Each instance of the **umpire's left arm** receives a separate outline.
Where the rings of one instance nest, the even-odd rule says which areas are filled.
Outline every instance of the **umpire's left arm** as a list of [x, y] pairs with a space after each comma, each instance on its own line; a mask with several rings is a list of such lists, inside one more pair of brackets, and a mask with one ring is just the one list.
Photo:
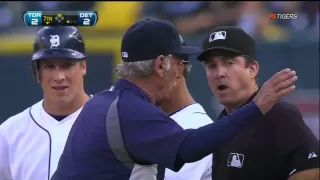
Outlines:
[[280, 151], [285, 152], [285, 159], [287, 159], [288, 176], [289, 176], [288, 180], [319, 180], [319, 141], [312, 132], [305, 124], [301, 115], [297, 108], [293, 106], [287, 106], [282, 112], [279, 116], [282, 120], [280, 120], [287, 123], [280, 123], [280, 126], [286, 126], [282, 128], [278, 127], [276, 129], [280, 130], [287, 129], [283, 132], [278, 131], [277, 145]]

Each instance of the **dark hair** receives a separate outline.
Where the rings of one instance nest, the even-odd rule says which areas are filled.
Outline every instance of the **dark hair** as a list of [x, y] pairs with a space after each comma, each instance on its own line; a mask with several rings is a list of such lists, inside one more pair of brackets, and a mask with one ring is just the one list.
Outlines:
[[[250, 56], [248, 55], [241, 55], [245, 60], [245, 66], [246, 68], [250, 65], [254, 63], [256, 60]], [[258, 73], [256, 77], [255, 77], [257, 85], [258, 83]]]
[[245, 60], [245, 64], [246, 62], [245, 66], [247, 67], [252, 64], [256, 61], [255, 59], [248, 55], [241, 55]]

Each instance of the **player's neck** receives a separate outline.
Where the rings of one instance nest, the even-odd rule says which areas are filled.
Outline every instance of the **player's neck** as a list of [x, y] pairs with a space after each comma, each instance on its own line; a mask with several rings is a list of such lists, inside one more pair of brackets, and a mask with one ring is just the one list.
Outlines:
[[245, 91], [245, 94], [241, 100], [236, 103], [232, 104], [224, 105], [225, 107], [226, 112], [229, 114], [235, 111], [240, 107], [245, 104], [252, 95], [259, 89], [258, 85], [254, 84], [256, 85], [251, 86], [253, 87], [247, 88], [249, 89]]
[[183, 108], [191, 104], [197, 103], [195, 101], [189, 92], [187, 88], [187, 87], [186, 83], [184, 79], [180, 79], [180, 81], [178, 82], [176, 87], [174, 88], [169, 100], [162, 102], [161, 107], [167, 114], [171, 114], [177, 111], [178, 110]]
[[51, 99], [45, 98], [44, 99], [43, 105], [46, 112], [52, 115], [61, 116], [67, 116], [77, 111], [78, 110], [88, 101], [89, 97], [84, 91], [76, 97], [71, 102], [67, 103], [56, 103], [49, 100]]

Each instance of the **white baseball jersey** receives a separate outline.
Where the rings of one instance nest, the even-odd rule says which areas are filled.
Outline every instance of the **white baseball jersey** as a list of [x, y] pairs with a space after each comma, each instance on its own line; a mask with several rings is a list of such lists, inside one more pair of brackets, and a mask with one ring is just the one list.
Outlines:
[[[181, 168], [179, 172], [174, 172], [169, 169], [165, 169], [165, 179], [168, 180], [211, 180], [212, 164], [212, 155], [209, 155], [202, 159], [196, 162], [191, 163], [187, 163]], [[171, 115], [171, 118], [175, 120], [183, 129], [196, 129], [200, 127], [204, 126], [213, 122], [200, 104], [196, 103], [188, 106], [178, 111]]]
[[43, 99], [41, 101], [20, 113], [11, 117], [0, 126], [0, 180], [49, 180], [53, 174], [57, 167], [59, 159], [62, 153], [70, 130], [73, 124], [80, 112], [82, 108], [81, 108], [61, 121], [60, 122], [56, 120], [45, 111], [43, 107]]

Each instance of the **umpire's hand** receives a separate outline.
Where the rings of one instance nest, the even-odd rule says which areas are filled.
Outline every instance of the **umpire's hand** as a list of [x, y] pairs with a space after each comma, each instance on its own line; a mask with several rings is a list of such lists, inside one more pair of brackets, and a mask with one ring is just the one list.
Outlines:
[[265, 82], [254, 99], [255, 100], [253, 100], [260, 109], [262, 113], [262, 114], [266, 114], [280, 98], [287, 95], [295, 90], [295, 86], [294, 84], [297, 80], [296, 72], [291, 70], [287, 68], [288, 69], [283, 69], [282, 71], [278, 72], [272, 76], [269, 80]]

